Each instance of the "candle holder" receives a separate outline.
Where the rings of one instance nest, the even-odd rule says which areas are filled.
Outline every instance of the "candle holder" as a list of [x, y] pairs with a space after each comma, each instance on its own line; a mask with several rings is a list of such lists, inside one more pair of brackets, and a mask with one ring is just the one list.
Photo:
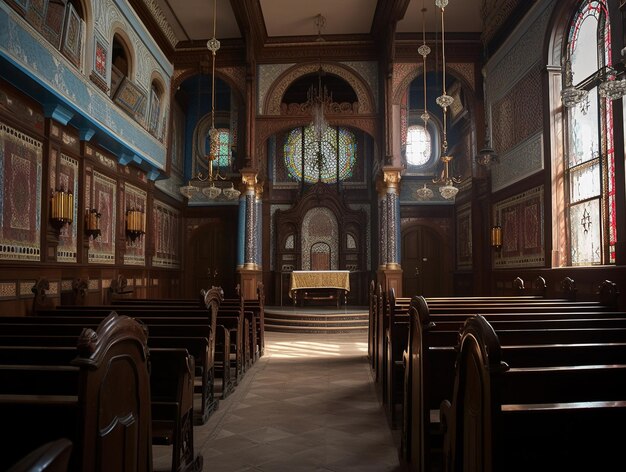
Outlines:
[[69, 191], [57, 190], [52, 192], [50, 215], [50, 223], [59, 231], [65, 224], [71, 224], [73, 220], [74, 202], [74, 195]]
[[101, 235], [100, 222], [101, 213], [100, 213], [95, 209], [91, 208], [86, 211], [85, 220], [85, 232], [88, 237], [95, 239]]
[[126, 232], [131, 241], [135, 242], [134, 241], [145, 234], [145, 213], [141, 210], [129, 209], [126, 213]]
[[502, 246], [502, 230], [501, 226], [497, 225], [496, 225], [491, 228], [491, 245], [495, 250], [499, 252], [501, 250]]

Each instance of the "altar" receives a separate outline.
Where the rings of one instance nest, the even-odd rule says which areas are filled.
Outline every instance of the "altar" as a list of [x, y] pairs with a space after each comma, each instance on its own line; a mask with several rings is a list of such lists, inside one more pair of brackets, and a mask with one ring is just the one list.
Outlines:
[[289, 293], [295, 306], [299, 301], [301, 305], [305, 300], [320, 301], [334, 301], [339, 306], [346, 303], [347, 295], [350, 290], [350, 272], [346, 270], [333, 270], [329, 271], [294, 271], [291, 273]]

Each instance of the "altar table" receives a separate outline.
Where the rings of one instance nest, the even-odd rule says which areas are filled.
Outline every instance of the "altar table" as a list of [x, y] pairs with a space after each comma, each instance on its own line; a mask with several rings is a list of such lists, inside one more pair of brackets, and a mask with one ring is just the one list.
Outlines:
[[339, 305], [343, 294], [344, 304], [347, 294], [350, 290], [349, 276], [350, 272], [346, 270], [336, 270], [334, 271], [293, 271], [291, 274], [289, 294], [293, 300], [295, 305], [298, 300], [337, 300], [337, 305]]

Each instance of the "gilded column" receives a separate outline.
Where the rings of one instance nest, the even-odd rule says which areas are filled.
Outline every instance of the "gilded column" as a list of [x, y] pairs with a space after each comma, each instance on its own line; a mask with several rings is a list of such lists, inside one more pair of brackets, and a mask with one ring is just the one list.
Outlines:
[[400, 235], [399, 200], [399, 184], [401, 177], [400, 169], [396, 168], [388, 168], [384, 170], [385, 197], [386, 215], [387, 222], [386, 226], [387, 232], [387, 245], [386, 243], [387, 254], [386, 267], [389, 269], [400, 269], [400, 249], [399, 245]]
[[249, 269], [256, 269], [256, 249], [257, 251], [256, 229], [256, 173], [246, 173], [242, 172], [242, 181], [245, 187], [245, 235], [244, 268]]
[[386, 194], [385, 186], [381, 180], [377, 181], [378, 203], [378, 217], [379, 239], [379, 268], [385, 268], [387, 263], [387, 217]]
[[380, 264], [377, 275], [378, 282], [387, 294], [392, 288], [398, 297], [402, 297], [402, 271], [400, 263], [400, 217], [399, 194], [399, 186], [402, 168], [391, 166], [384, 166], [382, 176], [377, 187], [379, 199], [380, 237]]
[[237, 268], [242, 268], [244, 264], [245, 256], [246, 227], [246, 196], [244, 192], [239, 198], [238, 219], [238, 229], [237, 252]]
[[257, 184], [255, 188], [255, 262], [259, 268], [262, 266], [262, 235], [263, 231], [262, 220], [262, 197], [263, 189], [262, 184]]
[[260, 216], [260, 194], [258, 194], [257, 175], [256, 170], [249, 168], [241, 170], [242, 178], [242, 183], [244, 188], [243, 197], [245, 208], [239, 216], [244, 220], [244, 233], [245, 237], [243, 255], [243, 265], [238, 268], [240, 286], [242, 295], [244, 299], [257, 299], [257, 286], [262, 281], [261, 260], [262, 236]]

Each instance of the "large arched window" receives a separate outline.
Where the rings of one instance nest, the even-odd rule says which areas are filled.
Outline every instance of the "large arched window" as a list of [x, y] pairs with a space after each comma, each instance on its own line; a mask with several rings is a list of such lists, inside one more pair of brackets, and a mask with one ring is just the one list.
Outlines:
[[313, 126], [294, 128], [287, 135], [284, 145], [284, 154], [285, 166], [290, 177], [296, 180], [311, 183], [319, 181], [327, 183], [346, 180], [352, 177], [356, 163], [357, 149], [357, 141], [355, 133], [346, 128], [328, 126], [321, 141], [316, 141]]
[[596, 71], [611, 64], [611, 42], [607, 6], [604, 0], [585, 0], [580, 2], [569, 23], [564, 40], [564, 64], [569, 61], [573, 75], [573, 84], [588, 91], [587, 97], [575, 106], [564, 107], [564, 135], [563, 190], [566, 237], [569, 248], [566, 263], [573, 266], [582, 266], [615, 263], [616, 233], [614, 156], [612, 102], [599, 93], [598, 81], [587, 81]]

